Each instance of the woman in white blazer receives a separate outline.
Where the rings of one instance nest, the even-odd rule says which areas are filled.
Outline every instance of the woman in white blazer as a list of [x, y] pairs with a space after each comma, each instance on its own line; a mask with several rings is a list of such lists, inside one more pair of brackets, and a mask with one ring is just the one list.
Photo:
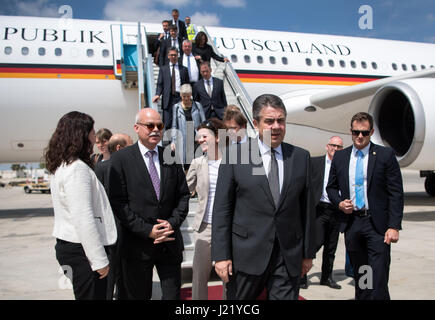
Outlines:
[[79, 300], [84, 299], [106, 299], [107, 277], [109, 269], [109, 262], [105, 246], [116, 243], [117, 235], [115, 221], [106, 192], [94, 173], [92, 167], [91, 155], [95, 141], [94, 121], [89, 115], [74, 111], [65, 115], [60, 119], [45, 151], [46, 167], [52, 175], [50, 184], [54, 211], [54, 228], [53, 235], [56, 239], [56, 257], [60, 265], [66, 270], [70, 270], [73, 274], [66, 274], [72, 281], [75, 298]]
[[219, 149], [219, 141], [218, 130], [226, 128], [223, 122], [216, 118], [212, 118], [207, 121], [202, 123], [197, 129], [198, 142], [202, 150], [206, 154], [193, 160], [188, 171], [186, 178], [190, 192], [197, 191], [199, 204], [193, 223], [195, 245], [192, 272], [192, 300], [208, 300], [208, 282], [212, 268], [211, 253], [211, 226], [213, 206], [219, 167], [223, 153]]

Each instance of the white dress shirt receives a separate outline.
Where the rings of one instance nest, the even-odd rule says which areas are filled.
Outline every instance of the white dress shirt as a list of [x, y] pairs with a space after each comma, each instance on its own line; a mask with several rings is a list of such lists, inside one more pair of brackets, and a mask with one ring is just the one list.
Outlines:
[[[189, 76], [190, 82], [197, 82], [199, 78], [199, 72], [195, 57], [194, 57], [192, 53], [189, 55], [184, 54], [183, 57], [183, 66], [185, 66], [189, 71]], [[190, 68], [188, 68], [189, 64], [188, 59], [190, 62]]]
[[[175, 72], [175, 82], [176, 86], [175, 90], [176, 92], [180, 92], [181, 81], [179, 69], [178, 63], [176, 63], [174, 68]], [[172, 70], [173, 64], [171, 63], [169, 63], [170, 70], [170, 74], [172, 77]]]
[[[263, 143], [259, 138], [258, 140], [258, 144], [261, 156], [263, 162], [263, 166], [267, 176], [270, 170], [271, 154], [271, 148], [267, 145]], [[278, 167], [279, 183], [280, 191], [281, 193], [283, 183], [284, 173], [282, 146], [280, 145], [276, 148], [274, 148], [275, 152], [275, 156], [277, 161]]]
[[325, 162], [324, 179], [323, 184], [322, 195], [320, 199], [321, 202], [331, 203], [329, 199], [328, 195], [326, 191], [326, 187], [328, 183], [329, 178], [329, 174], [331, 166], [331, 162], [332, 162], [329, 158], [327, 154], [325, 157]]
[[149, 173], [149, 163], [150, 159], [146, 156], [146, 153], [149, 151], [155, 151], [155, 152], [152, 159], [154, 163], [158, 173], [159, 179], [161, 179], [160, 168], [160, 166], [158, 154], [158, 148], [157, 146], [152, 150], [149, 149], [142, 144], [140, 140], [138, 140], [138, 146]]
[[62, 164], [51, 177], [50, 182], [50, 186], [54, 212], [54, 223], [53, 236], [62, 240], [74, 243], [80, 243], [90, 264], [91, 269], [95, 271], [108, 265], [109, 263], [104, 247], [115, 243], [117, 238], [117, 234], [115, 222], [112, 210], [104, 188], [92, 169], [81, 160], [75, 160], [70, 165]]
[[[349, 186], [350, 196], [352, 201], [354, 205], [354, 210], [358, 210], [355, 204], [355, 175], [357, 158], [357, 154], [358, 149], [353, 146], [350, 159], [349, 168]], [[365, 209], [368, 211], [369, 207], [367, 195], [367, 174], [368, 160], [369, 156], [368, 156], [371, 143], [369, 143], [366, 147], [361, 150], [364, 156], [363, 158], [364, 178], [364, 197]]]
[[212, 222], [212, 215], [215, 196], [216, 191], [216, 187], [218, 175], [219, 167], [221, 162], [221, 158], [220, 160], [209, 160], [208, 162], [209, 180], [209, 185], [208, 198], [206, 210], [204, 215], [203, 222], [205, 222], [211, 224]]

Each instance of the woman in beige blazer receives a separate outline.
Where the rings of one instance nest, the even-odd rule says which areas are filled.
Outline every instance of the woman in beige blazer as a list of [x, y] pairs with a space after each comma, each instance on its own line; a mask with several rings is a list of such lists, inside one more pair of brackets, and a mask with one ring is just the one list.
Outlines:
[[211, 253], [211, 226], [213, 205], [218, 172], [222, 156], [219, 146], [218, 130], [226, 128], [223, 122], [216, 118], [212, 118], [207, 121], [202, 123], [197, 129], [197, 138], [204, 155], [193, 160], [186, 177], [189, 190], [197, 192], [199, 205], [193, 223], [195, 245], [192, 272], [192, 300], [208, 300], [208, 282], [212, 268]]
[[54, 211], [54, 225], [53, 236], [57, 238], [55, 247], [57, 260], [72, 281], [75, 298], [79, 300], [84, 299], [106, 299], [107, 277], [109, 269], [109, 261], [104, 247], [115, 243], [117, 238], [116, 227], [113, 214], [104, 188], [97, 178], [92, 169], [93, 164], [90, 157], [95, 141], [94, 121], [89, 115], [73, 111], [61, 117], [45, 151], [45, 156], [47, 168], [52, 175], [50, 184]]

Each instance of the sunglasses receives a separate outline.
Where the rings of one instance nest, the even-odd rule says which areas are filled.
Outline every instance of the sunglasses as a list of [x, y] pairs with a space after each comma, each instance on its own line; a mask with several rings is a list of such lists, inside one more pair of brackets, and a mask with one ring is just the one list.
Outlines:
[[327, 144], [331, 147], [333, 147], [339, 149], [343, 149], [343, 146], [335, 144]]
[[146, 127], [147, 129], [151, 131], [154, 130], [154, 129], [156, 126], [158, 130], [162, 130], [164, 128], [164, 124], [161, 122], [156, 124], [154, 123], [142, 123], [138, 122], [135, 124], [140, 125]]
[[369, 130], [351, 130], [352, 134], [352, 135], [357, 137], [361, 134], [365, 137], [369, 136], [371, 131]]

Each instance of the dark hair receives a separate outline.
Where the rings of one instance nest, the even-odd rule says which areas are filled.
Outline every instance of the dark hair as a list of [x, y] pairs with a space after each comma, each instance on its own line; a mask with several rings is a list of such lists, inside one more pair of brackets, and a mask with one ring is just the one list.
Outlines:
[[[204, 129], [208, 129], [213, 133], [215, 137], [219, 137], [219, 130], [222, 129], [226, 130], [227, 128], [223, 121], [217, 118], [213, 117], [201, 123], [197, 128], [197, 130]], [[225, 134], [225, 144], [228, 145], [229, 141], [229, 137]]]
[[210, 70], [211, 68], [211, 66], [210, 61], [204, 61], [200, 63], [200, 69], [203, 65], [207, 65]]
[[175, 12], [179, 13], [179, 10], [175, 8], [174, 9], [173, 8], [171, 12]]
[[247, 120], [238, 107], [234, 105], [228, 105], [225, 109], [223, 117], [224, 122], [233, 120], [241, 127], [245, 127], [246, 129], [247, 124]]
[[171, 30], [177, 30], [178, 32], [178, 30], [177, 26], [171, 24], [168, 29]]
[[255, 100], [253, 104], [253, 118], [258, 121], [260, 121], [260, 114], [262, 109], [269, 106], [276, 109], [280, 109], [284, 111], [285, 118], [287, 116], [287, 112], [284, 104], [282, 100], [282, 99], [275, 95], [271, 94], [264, 94], [259, 96], [255, 99]]
[[96, 133], [96, 138], [101, 141], [102, 140], [108, 141], [111, 137], [112, 136], [112, 132], [109, 129], [105, 128], [100, 128]]
[[359, 112], [352, 117], [351, 122], [351, 128], [354, 121], [360, 122], [364, 121], [368, 121], [370, 126], [370, 130], [374, 129], [373, 128], [373, 117], [369, 114], [365, 112]]
[[199, 40], [203, 37], [205, 37], [205, 45], [208, 41], [208, 38], [206, 34], [204, 33], [206, 32], [200, 31], [195, 37], [195, 43], [197, 46], [200, 42]]
[[163, 19], [162, 24], [165, 23], [171, 24], [171, 21], [169, 20], [164, 20]]
[[94, 126], [94, 121], [91, 116], [80, 112], [74, 111], [64, 115], [59, 121], [46, 149], [44, 151], [44, 155], [48, 171], [53, 174], [63, 163], [69, 164], [78, 159], [80, 159], [92, 168], [93, 166], [90, 156], [92, 152], [93, 146], [89, 140], [89, 135]]
[[167, 52], [169, 53], [169, 51], [176, 51], [177, 53], [177, 55], [179, 51], [178, 51], [177, 47], [170, 47]]

